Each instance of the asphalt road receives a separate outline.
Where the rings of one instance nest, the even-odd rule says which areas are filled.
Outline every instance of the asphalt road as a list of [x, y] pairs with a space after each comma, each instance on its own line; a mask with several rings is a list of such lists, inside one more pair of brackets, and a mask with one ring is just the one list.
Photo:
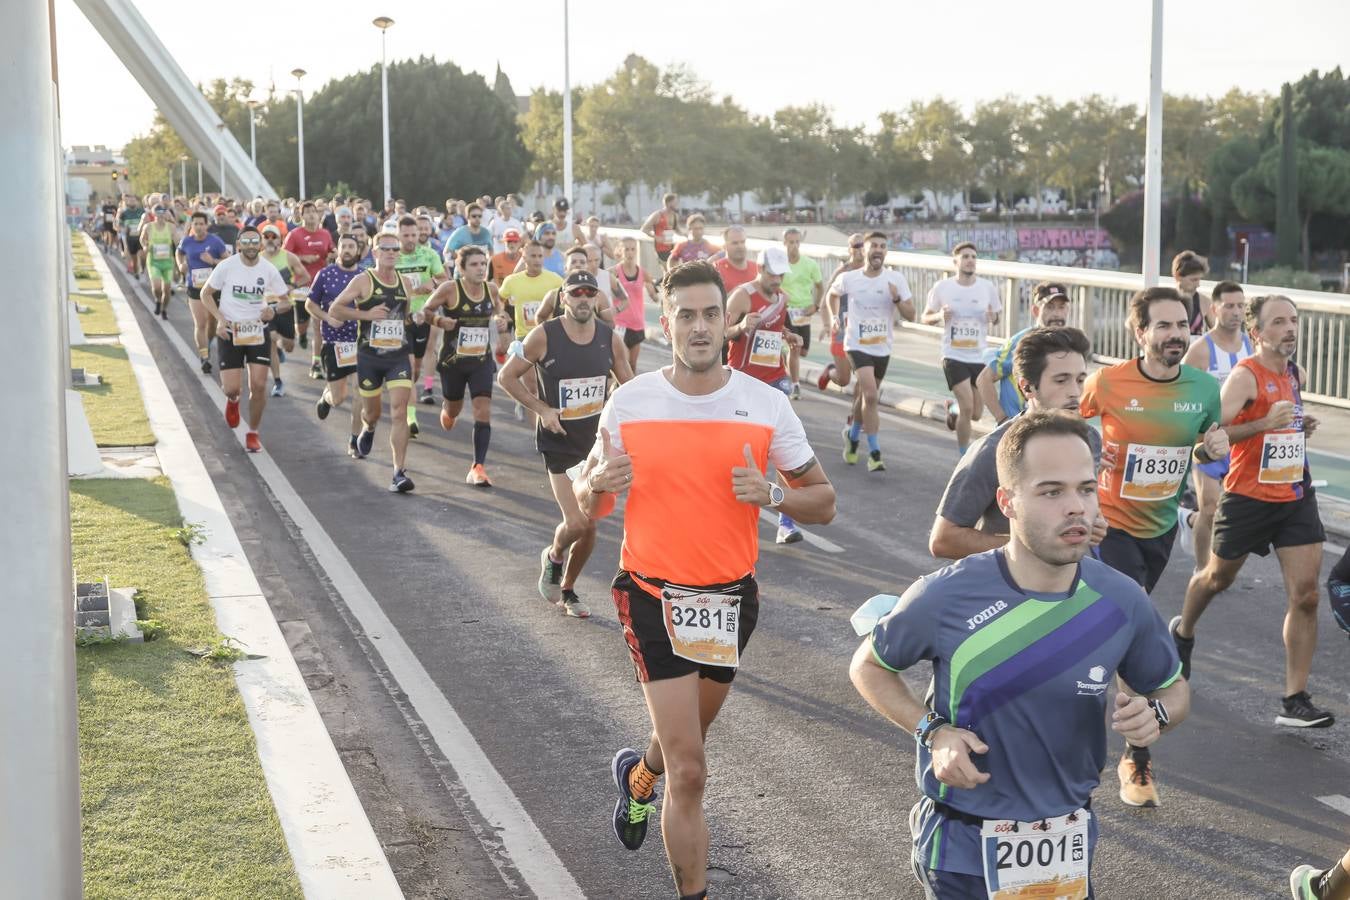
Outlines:
[[[312, 409], [321, 385], [307, 378], [308, 353], [297, 351], [285, 368], [287, 397], [269, 401], [261, 432], [266, 451], [359, 577], [588, 898], [671, 897], [658, 824], [638, 853], [624, 851], [611, 833], [609, 759], [620, 745], [644, 746], [647, 719], [606, 586], [618, 561], [619, 519], [603, 522], [596, 552], [577, 588], [594, 612], [588, 621], [568, 619], [536, 594], [537, 557], [558, 518], [530, 432], [498, 391], [489, 468], [497, 486], [485, 492], [462, 483], [471, 459], [469, 427], [442, 434], [433, 407], [421, 407], [422, 436], [409, 451], [413, 495], [390, 495], [386, 417], [369, 460], [346, 458], [346, 409], [319, 423]], [[946, 430], [888, 415], [881, 431], [889, 471], [875, 475], [842, 463], [839, 449], [844, 403], [811, 390], [795, 405], [839, 496], [839, 516], [829, 527], [812, 529], [842, 552], [811, 543], [777, 547], [767, 521], [760, 528], [763, 613], [730, 698], [710, 737], [707, 807], [712, 834], [711, 889], [724, 898], [921, 897], [908, 869], [907, 812], [915, 800], [912, 741], [869, 710], [848, 682], [847, 665], [857, 643], [847, 619], [873, 592], [899, 593], [915, 578], [938, 567], [925, 548], [933, 511], [957, 454]], [[1282, 588], [1274, 561], [1255, 559], [1202, 623], [1196, 654], [1193, 717], [1161, 743], [1154, 757], [1164, 802], [1157, 811], [1130, 810], [1117, 800], [1113, 756], [1092, 805], [1103, 822], [1093, 881], [1101, 898], [1273, 898], [1287, 895], [1287, 873], [1296, 863], [1338, 857], [1350, 840], [1350, 816], [1315, 798], [1350, 793], [1350, 705], [1343, 677], [1350, 649], [1324, 605], [1312, 687], [1315, 698], [1347, 720], [1333, 729], [1297, 732], [1273, 726], [1282, 684]], [[409, 897], [548, 897], [531, 889], [449, 759], [365, 629], [278, 493], [264, 483], [220, 415], [205, 378], [187, 365], [147, 310], [136, 313]], [[1153, 596], [1165, 619], [1177, 612], [1191, 563], [1179, 553]], [[169, 326], [190, 339], [189, 319], [180, 293]], [[643, 369], [668, 361], [668, 354], [648, 343]]]

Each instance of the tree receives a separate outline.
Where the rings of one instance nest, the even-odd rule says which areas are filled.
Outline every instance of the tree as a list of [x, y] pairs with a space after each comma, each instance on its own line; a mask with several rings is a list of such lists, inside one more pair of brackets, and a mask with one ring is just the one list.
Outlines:
[[[1235, 209], [1233, 201], [1233, 182], [1258, 163], [1261, 153], [1260, 148], [1255, 138], [1250, 136], [1236, 136], [1220, 145], [1211, 155], [1206, 168], [1206, 193], [1211, 219], [1211, 230], [1208, 244], [1210, 254], [1226, 258], [1229, 252], [1226, 227]], [[1255, 128], [1249, 134], [1257, 133]]]
[[518, 115], [518, 102], [514, 90], [508, 77], [498, 62], [494, 77], [493, 92], [502, 102], [513, 117]]
[[[1315, 217], [1342, 218], [1350, 215], [1350, 152], [1336, 148], [1321, 147], [1301, 140], [1290, 157], [1296, 160], [1294, 167], [1296, 182], [1293, 192], [1293, 205], [1298, 215], [1291, 229], [1295, 236], [1294, 265], [1301, 253], [1306, 268], [1312, 250], [1321, 246], [1314, 240], [1311, 225]], [[1276, 222], [1277, 247], [1280, 239], [1279, 200], [1283, 147], [1277, 146], [1266, 151], [1255, 166], [1233, 181], [1233, 199], [1238, 212], [1252, 220], [1267, 223]]]
[[[530, 160], [526, 173], [531, 180], [538, 179], [553, 183], [560, 183], [562, 176], [562, 139], [563, 135], [562, 112], [563, 108], [561, 92], [536, 88], [531, 94], [527, 111], [520, 119], [520, 137]], [[574, 103], [574, 116], [577, 111]]]
[[1003, 205], [1011, 202], [1012, 193], [1023, 183], [1023, 162], [1026, 150], [1023, 134], [1024, 127], [1031, 114], [1028, 106], [1010, 95], [999, 99], [976, 104], [967, 135], [973, 159], [977, 161], [979, 178], [993, 193], [996, 212], [1000, 211]]

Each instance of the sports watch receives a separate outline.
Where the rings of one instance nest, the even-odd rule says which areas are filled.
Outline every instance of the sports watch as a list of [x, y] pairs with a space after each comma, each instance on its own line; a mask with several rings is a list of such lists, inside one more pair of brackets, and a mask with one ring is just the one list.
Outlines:
[[781, 486], [769, 481], [768, 486], [770, 497], [769, 503], [767, 504], [768, 508], [778, 508], [785, 498], [785, 492]]
[[1160, 731], [1164, 730], [1170, 722], [1170, 716], [1164, 704], [1161, 700], [1153, 699], [1149, 699], [1147, 703], [1153, 711], [1159, 727]]

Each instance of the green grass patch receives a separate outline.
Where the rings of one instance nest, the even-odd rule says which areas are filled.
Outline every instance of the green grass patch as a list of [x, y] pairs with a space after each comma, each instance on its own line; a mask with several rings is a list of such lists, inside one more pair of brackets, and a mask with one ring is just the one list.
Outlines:
[[103, 385], [75, 388], [82, 395], [85, 412], [91, 426], [96, 443], [104, 447], [147, 445], [155, 443], [138, 386], [124, 348], [119, 345], [90, 344], [71, 348], [71, 366], [102, 375]]
[[103, 336], [120, 334], [110, 302], [106, 297], [101, 295], [97, 296], [79, 296], [74, 298], [75, 302], [89, 311], [78, 314], [82, 332], [87, 336]]
[[70, 483], [74, 564], [81, 581], [108, 577], [113, 587], [140, 587], [140, 617], [154, 619], [161, 629], [159, 639], [143, 644], [108, 644], [77, 649], [85, 894], [90, 900], [161, 897], [228, 898], [300, 898], [302, 894], [257, 757], [254, 739], [229, 666], [191, 656], [185, 648], [217, 645], [224, 639], [216, 629], [200, 571], [175, 533], [183, 524], [168, 480], [72, 480]]

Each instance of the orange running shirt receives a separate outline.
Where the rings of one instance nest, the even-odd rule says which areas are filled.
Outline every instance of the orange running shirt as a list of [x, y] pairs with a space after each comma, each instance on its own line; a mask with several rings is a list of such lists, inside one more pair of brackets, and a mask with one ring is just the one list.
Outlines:
[[[712, 394], [693, 396], [678, 391], [661, 370], [641, 374], [619, 388], [606, 403], [599, 424], [609, 432], [615, 452], [626, 452], [631, 458], [633, 478], [627, 494], [620, 567], [636, 574], [688, 586], [731, 583], [753, 572], [757, 561], [759, 508], [737, 501], [732, 490], [732, 468], [745, 465], [743, 447], [747, 444], [762, 471], [768, 461], [781, 471], [794, 470], [814, 458], [802, 425], [783, 392], [743, 373], [731, 370], [728, 382]], [[599, 437], [590, 456], [601, 457]]]
[[1240, 361], [1234, 369], [1246, 368], [1256, 380], [1256, 398], [1237, 415], [1231, 424], [1237, 425], [1263, 418], [1275, 402], [1285, 400], [1294, 404], [1294, 418], [1288, 427], [1259, 433], [1232, 445], [1231, 469], [1223, 482], [1226, 491], [1268, 502], [1288, 502], [1301, 499], [1310, 483], [1310, 472], [1306, 461], [1303, 410], [1297, 365], [1290, 361], [1285, 372], [1279, 373], [1260, 364], [1255, 356]]

